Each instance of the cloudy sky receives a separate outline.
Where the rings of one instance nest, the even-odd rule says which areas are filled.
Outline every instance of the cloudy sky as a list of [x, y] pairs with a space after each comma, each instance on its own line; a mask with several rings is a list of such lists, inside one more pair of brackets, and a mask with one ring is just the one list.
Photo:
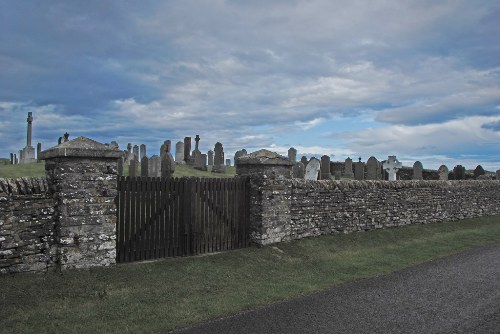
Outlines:
[[26, 146], [26, 114], [33, 111], [33, 147], [40, 141], [44, 149], [57, 145], [57, 138], [67, 131], [71, 137], [84, 136], [103, 142], [116, 140], [124, 150], [128, 142], [148, 145], [148, 155], [157, 154], [162, 141], [169, 139], [175, 142], [199, 133], [202, 152], [212, 148], [218, 140], [223, 143], [227, 158], [243, 147], [249, 151], [266, 148], [285, 154], [292, 145], [300, 155], [330, 155], [334, 161], [361, 156], [364, 162], [372, 155], [380, 160], [394, 154], [407, 166], [420, 159], [425, 168], [435, 168], [444, 163], [451, 168], [458, 163], [472, 169], [478, 164], [489, 170], [500, 169], [500, 0], [459, 1], [335, 1], [331, 0], [275, 1], [212, 0], [184, 1], [29, 1], [4, 0], [0, 5], [0, 158]]

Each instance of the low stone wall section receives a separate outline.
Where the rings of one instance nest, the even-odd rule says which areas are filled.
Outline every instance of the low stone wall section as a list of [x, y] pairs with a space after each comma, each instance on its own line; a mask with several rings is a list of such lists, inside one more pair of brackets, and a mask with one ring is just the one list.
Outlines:
[[324, 234], [358, 231], [412, 224], [423, 224], [500, 214], [500, 181], [421, 181], [310, 181], [295, 179], [291, 181], [290, 220], [288, 227], [283, 226], [281, 232], [271, 237], [274, 242], [281, 236], [281, 240], [297, 239]]
[[56, 256], [57, 248], [55, 244], [54, 215], [54, 201], [48, 190], [47, 178], [20, 178], [18, 179], [0, 179], [0, 273], [11, 273], [25, 271], [42, 271], [55, 265], [54, 261]]

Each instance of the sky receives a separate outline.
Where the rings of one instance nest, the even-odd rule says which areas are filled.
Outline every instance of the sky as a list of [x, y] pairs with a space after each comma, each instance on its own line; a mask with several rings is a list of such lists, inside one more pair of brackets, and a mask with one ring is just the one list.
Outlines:
[[299, 157], [329, 155], [334, 162], [349, 157], [366, 161], [371, 155], [382, 161], [392, 154], [409, 167], [418, 159], [427, 168], [437, 169], [442, 163], [451, 168], [459, 163], [472, 170], [480, 163], [486, 170], [500, 170], [500, 1], [425, 1], [252, 0], [116, 1], [30, 1], [2, 0], [0, 7], [0, 158], [15, 153], [26, 145], [26, 113], [33, 112], [33, 147], [40, 141], [43, 150], [55, 146], [59, 137], [68, 131], [71, 140], [82, 135], [106, 144], [116, 140], [122, 150], [126, 149], [127, 143], [147, 145], [148, 155], [157, 154], [164, 140], [181, 141], [187, 136], [201, 136], [200, 150], [206, 152], [218, 142], [223, 143], [226, 159], [242, 148], [250, 152], [264, 148], [286, 155], [290, 146], [297, 149]]

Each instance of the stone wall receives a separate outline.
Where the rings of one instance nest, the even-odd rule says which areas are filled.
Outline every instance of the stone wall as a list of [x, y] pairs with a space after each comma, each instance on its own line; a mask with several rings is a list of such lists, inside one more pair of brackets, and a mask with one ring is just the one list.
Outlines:
[[57, 249], [55, 243], [54, 214], [54, 201], [48, 190], [48, 184], [46, 178], [22, 178], [18, 179], [0, 179], [0, 273], [11, 273], [25, 271], [41, 271], [54, 266]]

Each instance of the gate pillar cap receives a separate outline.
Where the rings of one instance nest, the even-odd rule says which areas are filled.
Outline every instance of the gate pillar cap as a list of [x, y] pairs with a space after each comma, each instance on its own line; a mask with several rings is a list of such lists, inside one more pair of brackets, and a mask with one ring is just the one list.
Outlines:
[[39, 159], [43, 160], [62, 157], [74, 157], [97, 158], [120, 158], [123, 153], [116, 147], [100, 143], [86, 137], [81, 136], [70, 141], [65, 142], [41, 152], [39, 156]]
[[270, 151], [265, 149], [261, 149], [261, 150], [239, 157], [238, 162], [239, 165], [274, 165], [293, 166], [293, 163], [286, 157], [282, 156], [275, 152]]

